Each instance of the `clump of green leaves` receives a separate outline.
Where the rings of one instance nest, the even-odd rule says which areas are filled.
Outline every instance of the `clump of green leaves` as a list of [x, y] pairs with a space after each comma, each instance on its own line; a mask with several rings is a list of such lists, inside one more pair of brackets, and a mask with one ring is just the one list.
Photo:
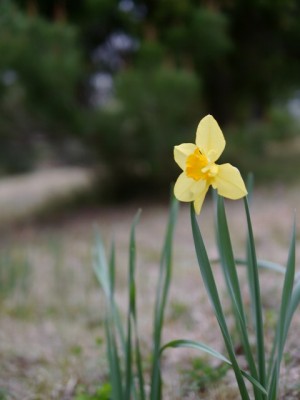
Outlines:
[[[216, 239], [220, 256], [220, 262], [231, 303], [232, 310], [243, 351], [244, 360], [247, 364], [247, 371], [241, 368], [234, 344], [234, 338], [230, 333], [212, 268], [196, 217], [193, 206], [191, 206], [191, 223], [196, 253], [202, 277], [212, 306], [219, 325], [226, 349], [228, 354], [228, 358], [212, 348], [201, 342], [182, 339], [169, 342], [163, 347], [162, 351], [169, 347], [190, 347], [206, 352], [232, 367], [241, 396], [243, 400], [250, 400], [250, 394], [246, 385], [245, 378], [251, 383], [255, 400], [277, 400], [279, 392], [280, 365], [283, 357], [288, 331], [295, 311], [300, 301], [300, 279], [295, 273], [295, 253], [296, 231], [294, 222], [292, 232], [286, 268], [270, 262], [260, 261], [257, 258], [251, 219], [247, 198], [244, 198], [244, 202], [248, 236], [246, 256], [246, 260], [237, 260], [234, 255], [226, 215], [223, 198], [219, 196], [216, 199]], [[264, 268], [285, 274], [279, 310], [279, 315], [276, 326], [271, 354], [266, 354], [264, 338], [263, 311], [259, 278], [259, 268]], [[245, 265], [247, 269], [251, 308], [250, 312], [251, 318], [247, 318], [236, 267], [239, 263]], [[255, 344], [254, 349], [250, 340], [251, 329], [255, 332]]]
[[139, 399], [160, 400], [162, 396], [162, 388], [160, 366], [160, 357], [161, 339], [164, 317], [164, 313], [170, 284], [172, 268], [172, 249], [173, 235], [178, 209], [178, 202], [174, 199], [171, 206], [169, 220], [165, 240], [161, 254], [158, 284], [157, 282], [153, 327], [153, 335], [150, 368], [150, 393], [146, 393], [146, 384], [147, 378], [144, 366], [142, 350], [140, 344], [140, 337], [138, 329], [138, 322], [135, 274], [136, 262], [135, 228], [141, 214], [137, 213], [132, 224], [130, 236], [129, 249], [128, 290], [128, 309], [125, 327], [122, 321], [119, 309], [115, 299], [115, 249], [113, 244], [112, 246], [109, 261], [106, 257], [103, 244], [100, 238], [98, 237], [95, 255], [94, 269], [105, 296], [105, 326], [107, 353], [109, 368], [110, 383], [112, 392], [111, 397], [115, 400]]

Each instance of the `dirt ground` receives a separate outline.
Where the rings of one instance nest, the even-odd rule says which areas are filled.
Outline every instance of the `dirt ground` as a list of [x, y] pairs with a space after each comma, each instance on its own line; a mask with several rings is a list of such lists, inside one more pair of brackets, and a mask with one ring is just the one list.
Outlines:
[[[90, 392], [107, 380], [107, 368], [103, 328], [103, 296], [93, 274], [92, 266], [95, 230], [99, 230], [108, 248], [110, 241], [114, 236], [117, 249], [117, 299], [122, 310], [126, 311], [126, 287], [129, 231], [131, 222], [138, 208], [142, 207], [142, 216], [136, 232], [137, 246], [138, 311], [141, 340], [146, 360], [150, 350], [153, 302], [158, 273], [159, 259], [167, 220], [168, 204], [155, 204], [145, 199], [138, 203], [115, 206], [106, 206], [78, 212], [74, 211], [66, 217], [58, 217], [47, 223], [18, 223], [1, 229], [0, 266], [3, 271], [3, 264], [15, 271], [10, 290], [0, 289], [0, 391], [0, 398], [21, 400], [38, 399], [75, 399], [80, 388]], [[192, 339], [202, 341], [220, 351], [224, 351], [221, 336], [204, 289], [195, 257], [189, 218], [189, 208], [183, 204], [180, 209], [174, 241], [174, 253], [173, 274], [164, 330], [164, 342], [178, 338]], [[255, 188], [252, 206], [252, 219], [258, 256], [284, 265], [286, 261], [294, 211], [299, 209], [300, 185], [287, 186], [277, 185]], [[195, 374], [195, 360], [202, 358], [205, 365], [218, 369], [219, 363], [196, 351], [167, 350], [163, 359], [164, 399], [239, 399], [231, 372], [216, 381], [211, 376], [205, 377], [204, 369], [199, 364]], [[300, 399], [300, 350], [299, 343], [300, 313], [297, 309], [288, 339], [282, 370], [281, 399]], [[262, 299], [265, 307], [266, 335], [266, 347], [270, 346], [271, 331], [276, 319], [283, 276], [270, 272], [262, 272], [261, 277]], [[246, 227], [242, 201], [227, 201], [226, 205], [236, 256], [244, 257]], [[213, 231], [213, 209], [211, 199], [207, 198], [199, 222], [211, 258], [217, 257]], [[10, 185], [5, 181], [5, 186], [0, 184], [0, 202], [2, 209], [14, 209], [13, 201], [19, 196], [28, 196], [28, 180], [21, 193], [11, 189], [12, 197], [3, 189]], [[216, 275], [225, 310], [228, 316], [229, 309], [221, 273], [216, 265]], [[240, 277], [245, 303], [249, 301], [245, 274], [241, 268]], [[197, 372], [205, 384], [205, 389], [199, 394]], [[82, 172], [80, 180], [84, 186], [89, 178]], [[297, 245], [297, 264], [299, 272], [300, 241]], [[300, 227], [298, 223], [297, 234], [299, 239]], [[59, 172], [62, 181], [63, 170]], [[66, 175], [65, 183], [71, 175]], [[39, 176], [41, 182], [47, 181]], [[54, 186], [58, 181], [53, 178]], [[51, 186], [48, 179], [47, 189]]]

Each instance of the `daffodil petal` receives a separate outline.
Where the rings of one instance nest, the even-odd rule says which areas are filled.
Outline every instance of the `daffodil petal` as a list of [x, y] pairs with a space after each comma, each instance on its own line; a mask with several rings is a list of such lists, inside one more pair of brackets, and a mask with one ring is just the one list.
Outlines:
[[233, 200], [241, 198], [248, 194], [243, 180], [238, 169], [228, 163], [217, 166], [219, 167], [217, 175], [213, 178], [212, 186], [217, 189], [219, 195], [220, 195]]
[[174, 147], [174, 158], [176, 162], [180, 167], [183, 170], [185, 170], [186, 166], [186, 161], [187, 157], [193, 153], [197, 147], [195, 144], [191, 143], [184, 143], [180, 145]]
[[197, 193], [196, 198], [194, 201], [194, 208], [196, 213], [199, 214], [201, 210], [205, 197], [209, 187], [210, 186], [206, 183], [202, 188], [202, 190]]
[[200, 122], [197, 129], [196, 136], [196, 144], [200, 150], [211, 162], [215, 162], [219, 158], [223, 151], [225, 147], [225, 140], [222, 132], [217, 122], [211, 115], [206, 115]]
[[194, 201], [199, 192], [201, 192], [206, 184], [205, 180], [195, 181], [194, 179], [190, 178], [183, 172], [178, 178], [175, 184], [174, 189], [174, 194], [177, 199], [185, 202]]
[[174, 189], [174, 194], [176, 198], [180, 201], [189, 202], [189, 201], [193, 201], [195, 198], [195, 190], [194, 186], [198, 183], [196, 181], [190, 178], [183, 172], [179, 176], [175, 184]]

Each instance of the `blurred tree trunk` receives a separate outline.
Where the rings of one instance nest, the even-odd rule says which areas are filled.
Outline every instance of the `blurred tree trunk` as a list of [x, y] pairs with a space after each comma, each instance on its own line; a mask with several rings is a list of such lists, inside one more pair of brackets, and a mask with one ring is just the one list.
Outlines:
[[65, 0], [61, 0], [54, 3], [54, 20], [58, 22], [62, 22], [66, 21], [67, 17], [66, 7]]
[[28, 15], [33, 16], [38, 14], [38, 9], [36, 0], [28, 0], [27, 3], [27, 9]]

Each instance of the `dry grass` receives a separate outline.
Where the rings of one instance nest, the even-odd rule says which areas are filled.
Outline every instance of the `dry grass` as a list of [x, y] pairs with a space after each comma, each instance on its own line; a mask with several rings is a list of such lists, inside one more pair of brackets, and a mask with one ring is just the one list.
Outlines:
[[[28, 261], [30, 276], [29, 284], [15, 290], [0, 300], [0, 387], [7, 391], [9, 399], [73, 399], [77, 388], [81, 385], [91, 390], [107, 378], [107, 369], [103, 339], [103, 299], [98, 285], [94, 278], [91, 265], [94, 223], [98, 225], [107, 244], [114, 235], [117, 245], [117, 298], [125, 311], [127, 252], [130, 223], [139, 205], [143, 208], [141, 221], [137, 229], [139, 306], [140, 328], [146, 359], [150, 345], [153, 300], [158, 268], [158, 263], [167, 217], [167, 205], [143, 204], [100, 208], [96, 211], [81, 213], [71, 218], [41, 225], [24, 224], [1, 233], [1, 254], [6, 251], [10, 256], [10, 264], [19, 269], [23, 268], [24, 260]], [[176, 338], [187, 338], [201, 340], [223, 352], [223, 347], [219, 331], [207, 300], [195, 259], [190, 229], [188, 208], [183, 206], [180, 212], [175, 238], [173, 278], [164, 331], [164, 341]], [[300, 186], [277, 187], [256, 190], [252, 208], [253, 221], [259, 257], [282, 263], [286, 261], [293, 211], [299, 204]], [[190, 373], [193, 358], [202, 356], [194, 351], [168, 350], [164, 356], [163, 373], [166, 399], [238, 399], [231, 372], [216, 382], [207, 380], [207, 391], [200, 394], [190, 389], [196, 382]], [[285, 365], [282, 370], [282, 389], [284, 399], [300, 399], [300, 390], [296, 388], [300, 379], [300, 351], [298, 343], [300, 316], [297, 311], [286, 349]], [[268, 310], [266, 317], [271, 326], [276, 314], [281, 284], [280, 276], [268, 273], [262, 273], [263, 301]], [[238, 255], [243, 255], [245, 232], [245, 222], [241, 202], [227, 202], [227, 207], [234, 244]], [[200, 220], [209, 252], [213, 258], [216, 254], [213, 237], [212, 206], [208, 200], [205, 205]], [[226, 294], [224, 293], [221, 274], [216, 271], [226, 308]], [[183, 380], [183, 375], [192, 381], [189, 387]], [[247, 302], [247, 289], [243, 282], [244, 297]], [[204, 358], [209, 364], [217, 366], [212, 359]], [[300, 245], [298, 241], [298, 262], [299, 266]], [[7, 195], [0, 194], [0, 202]], [[245, 281], [243, 271], [240, 280]]]

